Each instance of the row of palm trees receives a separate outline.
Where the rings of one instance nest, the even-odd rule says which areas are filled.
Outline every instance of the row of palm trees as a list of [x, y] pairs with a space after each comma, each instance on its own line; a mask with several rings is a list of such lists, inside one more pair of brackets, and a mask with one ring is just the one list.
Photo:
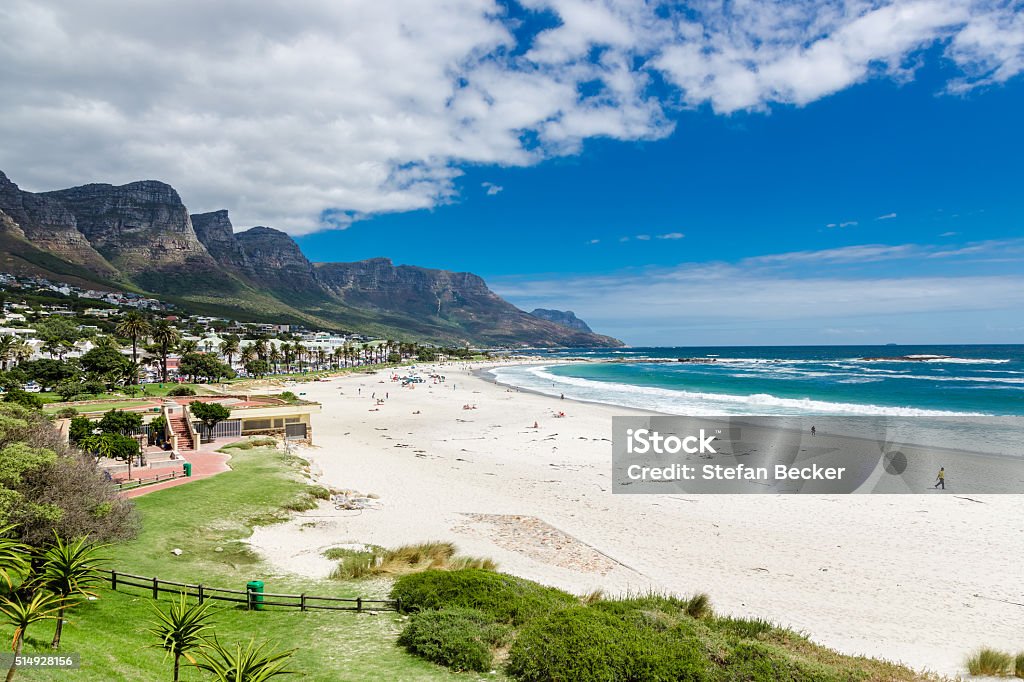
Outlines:
[[[105, 546], [89, 542], [87, 537], [65, 542], [56, 532], [54, 544], [45, 549], [37, 550], [9, 537], [14, 526], [0, 527], [0, 615], [14, 630], [11, 647], [15, 657], [6, 674], [6, 682], [14, 679], [29, 627], [48, 620], [57, 621], [51, 647], [59, 650], [66, 610], [95, 595], [93, 589], [103, 581], [101, 552]], [[164, 611], [154, 606], [155, 618], [148, 632], [156, 636], [159, 645], [173, 657], [173, 681], [178, 682], [182, 656], [194, 667], [209, 673], [219, 682], [264, 682], [272, 677], [293, 673], [285, 667], [295, 650], [274, 652], [267, 650], [267, 644], [236, 644], [233, 648], [224, 645], [214, 636], [205, 636], [212, 626], [210, 604], [189, 604], [183, 594]]]

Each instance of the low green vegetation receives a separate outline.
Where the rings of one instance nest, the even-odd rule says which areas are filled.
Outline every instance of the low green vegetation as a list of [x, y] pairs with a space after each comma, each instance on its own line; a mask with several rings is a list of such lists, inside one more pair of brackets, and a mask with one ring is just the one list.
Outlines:
[[1011, 675], [1020, 678], [1024, 678], [1024, 651], [1015, 657], [1003, 651], [987, 647], [982, 647], [966, 659], [966, 666], [971, 676], [1005, 677]]
[[745, 681], [836, 682], [852, 680], [881, 681], [916, 681], [934, 678], [885, 661], [843, 655], [809, 641], [805, 636], [767, 622], [715, 616], [706, 595], [700, 594], [687, 599], [653, 594], [606, 600], [596, 593], [582, 600], [562, 591], [509, 575], [479, 570], [456, 571], [430, 571], [403, 576], [395, 582], [391, 594], [411, 617], [399, 641], [408, 651], [455, 670], [488, 670], [501, 667], [511, 678], [524, 682], [589, 681], [609, 680], [718, 682]]

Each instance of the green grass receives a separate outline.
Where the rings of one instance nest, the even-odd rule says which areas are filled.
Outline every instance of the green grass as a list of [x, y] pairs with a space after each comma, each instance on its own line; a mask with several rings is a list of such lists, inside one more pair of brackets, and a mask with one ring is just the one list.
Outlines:
[[[231, 472], [140, 497], [136, 501], [144, 523], [139, 538], [110, 548], [112, 568], [145, 576], [243, 590], [246, 580], [263, 579], [268, 592], [299, 593], [352, 597], [385, 598], [387, 584], [322, 581], [275, 575], [249, 549], [245, 542], [254, 526], [284, 517], [283, 506], [309, 492], [309, 482], [302, 474], [305, 462], [272, 449], [232, 450]], [[456, 674], [405, 652], [395, 644], [405, 621], [394, 613], [366, 614], [272, 610], [248, 612], [228, 603], [217, 603], [214, 630], [222, 642], [268, 640], [281, 648], [298, 647], [293, 667], [304, 672], [307, 680], [476, 680], [484, 677], [468, 674]], [[152, 645], [156, 640], [146, 632], [154, 603], [143, 590], [127, 588], [123, 591], [99, 590], [99, 599], [70, 610], [60, 652], [80, 652], [83, 666], [77, 671], [19, 671], [17, 680], [133, 681], [170, 679], [170, 660]], [[50, 653], [51, 622], [30, 627], [25, 653]], [[182, 680], [207, 679], [187, 667]], [[12, 628], [0, 625], [0, 637], [9, 642]], [[165, 593], [159, 603], [166, 607], [172, 596]], [[183, 551], [179, 557], [170, 553], [175, 547]]]
[[[80, 414], [99, 412], [104, 412], [114, 409], [125, 409], [136, 408], [145, 404], [147, 400], [131, 399], [123, 399], [91, 404], [72, 403], [69, 405], [76, 408]], [[50, 414], [55, 413], [68, 405], [55, 406], [49, 405], [43, 408], [44, 413]]]
[[1005, 676], [1009, 674], [1014, 664], [1014, 657], [1008, 653], [986, 647], [980, 649], [967, 659], [966, 664], [969, 674], [976, 676]]

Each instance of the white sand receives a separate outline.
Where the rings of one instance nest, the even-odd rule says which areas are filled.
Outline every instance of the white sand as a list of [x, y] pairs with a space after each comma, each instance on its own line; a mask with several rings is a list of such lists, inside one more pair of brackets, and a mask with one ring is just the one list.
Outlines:
[[[685, 595], [705, 590], [719, 613], [763, 617], [810, 634], [813, 639], [847, 653], [887, 658], [945, 674], [959, 674], [966, 653], [983, 644], [1013, 651], [1024, 650], [1024, 607], [1002, 601], [1024, 603], [1024, 498], [1017, 496], [974, 496], [980, 504], [943, 494], [888, 496], [665, 496], [613, 495], [609, 493], [611, 417], [629, 410], [514, 392], [472, 376], [467, 365], [417, 367], [418, 375], [445, 374], [448, 383], [403, 389], [384, 372], [302, 384], [292, 389], [323, 403], [323, 414], [314, 417], [314, 448], [302, 449], [325, 485], [380, 495], [380, 509], [351, 512], [325, 505], [286, 524], [259, 529], [252, 541], [279, 570], [324, 577], [333, 565], [318, 555], [326, 547], [362, 542], [390, 546], [427, 540], [453, 540], [464, 554], [493, 557], [502, 570], [579, 593], [601, 588], [613, 593], [653, 588]], [[378, 409], [370, 394], [390, 397]]]

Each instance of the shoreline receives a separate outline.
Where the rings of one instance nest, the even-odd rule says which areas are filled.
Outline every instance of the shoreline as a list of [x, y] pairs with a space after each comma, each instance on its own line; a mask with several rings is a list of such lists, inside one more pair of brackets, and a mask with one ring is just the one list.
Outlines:
[[[611, 495], [611, 416], [625, 414], [627, 409], [509, 388], [473, 373], [516, 362], [429, 364], [299, 384], [325, 410], [314, 418], [314, 447], [300, 450], [323, 485], [380, 494], [380, 509], [345, 514], [326, 504], [287, 523], [256, 529], [250, 542], [276, 570], [323, 578], [334, 564], [319, 555], [324, 548], [352, 543], [396, 545], [433, 540], [454, 541], [461, 554], [492, 557], [504, 571], [583, 594], [600, 587], [611, 595], [654, 590], [685, 595], [706, 591], [719, 613], [764, 618], [809, 633], [813, 640], [847, 653], [899, 660], [915, 668], [958, 675], [967, 652], [983, 644], [1017, 650], [1024, 609], [1004, 602], [1020, 602], [1017, 561], [1024, 544], [1017, 522], [1024, 507], [1018, 495], [976, 495], [973, 502], [942, 493], [915, 495]], [[448, 381], [403, 389], [389, 377], [412, 372], [444, 374]], [[376, 407], [369, 395], [387, 394], [384, 404]]]

